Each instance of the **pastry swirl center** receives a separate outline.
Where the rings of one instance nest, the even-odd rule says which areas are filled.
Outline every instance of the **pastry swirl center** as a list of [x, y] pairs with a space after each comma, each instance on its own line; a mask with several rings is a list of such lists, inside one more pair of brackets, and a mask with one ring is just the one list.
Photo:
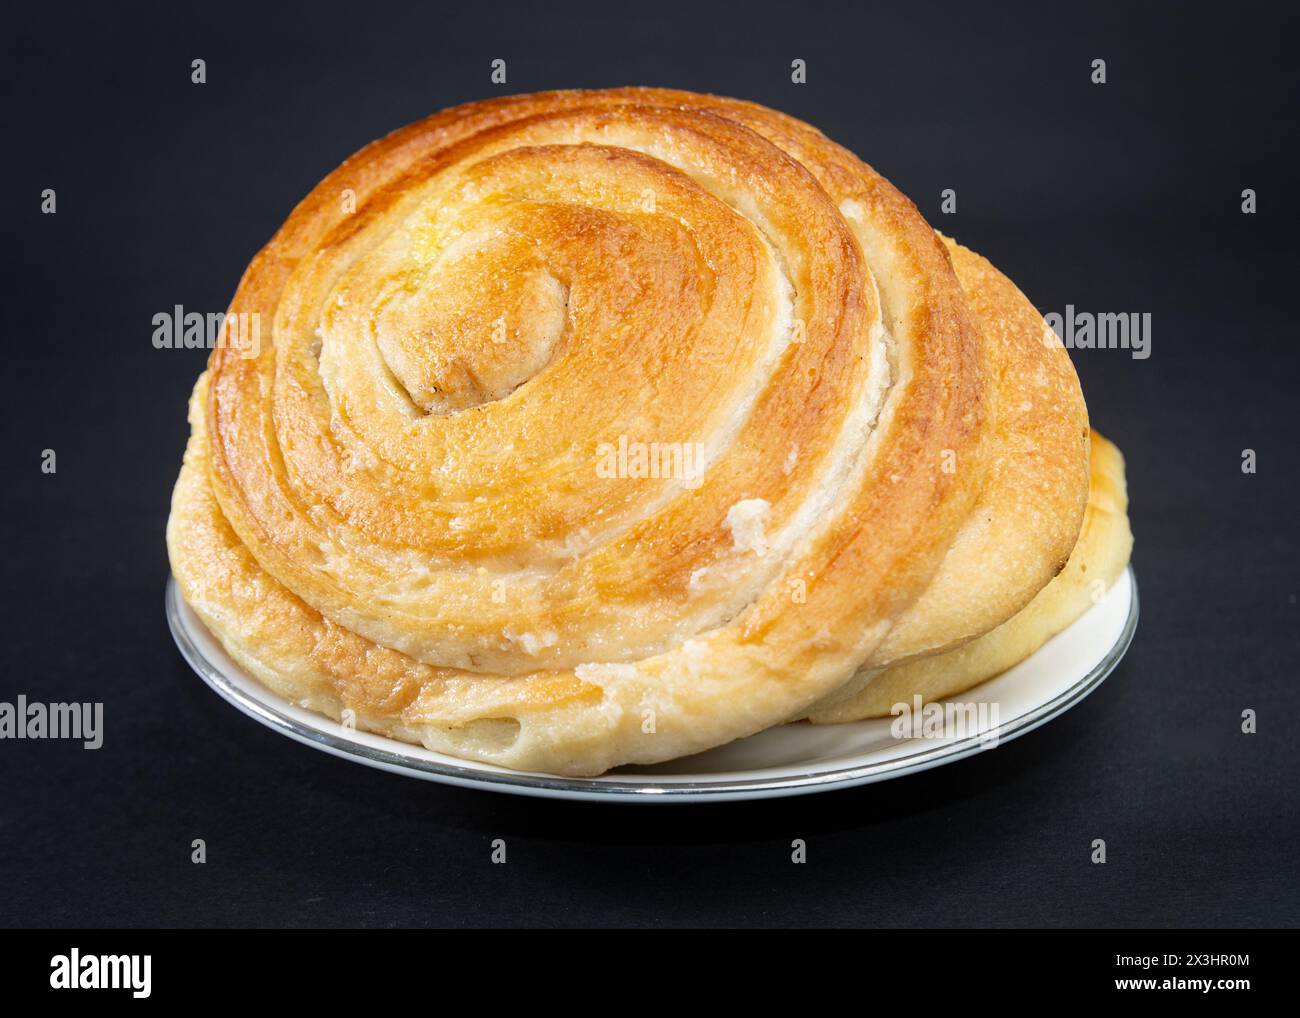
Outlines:
[[[487, 228], [466, 232], [441, 251], [422, 278], [399, 279], [384, 296], [372, 319], [377, 347], [397, 383], [401, 385], [416, 408], [428, 414], [449, 414], [503, 399], [543, 370], [552, 360], [564, 332], [567, 313], [567, 288], [537, 256], [526, 238], [516, 233]], [[501, 271], [502, 265], [514, 266], [510, 272]]]

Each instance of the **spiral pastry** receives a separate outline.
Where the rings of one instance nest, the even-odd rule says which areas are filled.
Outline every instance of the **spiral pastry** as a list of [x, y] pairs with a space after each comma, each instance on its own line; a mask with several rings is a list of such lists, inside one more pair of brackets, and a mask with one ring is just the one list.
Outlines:
[[1089, 491], [1088, 422], [1074, 370], [1029, 303], [983, 259], [938, 238], [909, 201], [869, 167], [807, 125], [754, 104], [667, 90], [627, 89], [514, 96], [450, 109], [371, 144], [334, 171], [302, 202], [245, 273], [229, 311], [261, 320], [260, 347], [218, 346], [191, 399], [191, 436], [167, 528], [172, 567], [186, 599], [239, 663], [278, 693], [325, 713], [447, 753], [523, 769], [583, 775], [690, 754], [796, 717], [841, 715], [889, 666], [954, 649], [1019, 613], [1068, 561]]

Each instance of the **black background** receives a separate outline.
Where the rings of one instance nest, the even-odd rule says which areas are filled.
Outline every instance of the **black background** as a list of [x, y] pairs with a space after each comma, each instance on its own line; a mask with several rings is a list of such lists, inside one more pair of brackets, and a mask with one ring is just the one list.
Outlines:
[[[1113, 925], [1294, 925], [1300, 920], [1296, 527], [1295, 125], [1295, 20], [1249, 4], [1096, 8], [756, 3], [721, 6], [658, 3], [336, 5], [81, 10], [41, 4], [5, 31], [4, 274], [4, 659], [0, 698], [105, 702], [105, 746], [94, 753], [65, 742], [0, 742], [0, 922], [11, 925]], [[181, 662], [163, 622], [164, 522], [187, 431], [184, 404], [205, 354], [153, 349], [151, 316], [173, 307], [223, 310], [246, 263], [313, 183], [366, 141], [446, 105], [508, 92], [620, 84], [666, 85], [752, 98], [811, 121], [891, 177], [933, 223], [990, 257], [1042, 308], [1152, 313], [1152, 357], [1142, 362], [1121, 351], [1074, 351], [1094, 423], [1127, 453], [1143, 617], [1129, 657], [1096, 694], [1046, 728], [969, 761], [882, 785], [783, 802], [654, 808], [535, 801], [437, 786], [357, 767], [284, 740], [223, 705]], [[509, 864], [490, 865], [490, 841], [507, 839]], [[490, 84], [489, 62], [507, 59], [509, 84]], [[940, 215], [939, 192], [957, 190], [958, 215]], [[207, 839], [207, 865], [190, 864], [191, 839]], [[808, 841], [808, 864], [790, 864], [791, 839]], [[808, 61], [808, 84], [790, 83], [791, 59]], [[1258, 735], [1240, 733], [1242, 709], [1258, 711]], [[1242, 189], [1258, 191], [1259, 214], [1241, 214]], [[1089, 863], [1092, 839], [1107, 840], [1107, 865]], [[194, 57], [208, 61], [208, 84], [189, 82]], [[1090, 83], [1090, 61], [1107, 60], [1108, 84]], [[45, 187], [57, 189], [57, 215], [39, 213]], [[40, 472], [44, 448], [57, 450], [58, 474]], [[1245, 448], [1257, 450], [1258, 474], [1241, 472]]]

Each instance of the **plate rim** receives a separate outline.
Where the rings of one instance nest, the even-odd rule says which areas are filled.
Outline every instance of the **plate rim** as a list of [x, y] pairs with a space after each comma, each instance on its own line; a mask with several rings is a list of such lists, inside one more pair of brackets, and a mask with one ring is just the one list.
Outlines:
[[491, 770], [408, 757], [397, 752], [366, 745], [305, 724], [239, 688], [198, 648], [182, 620], [180, 606], [184, 602], [174, 576], [168, 576], [165, 594], [165, 612], [169, 629], [185, 663], [221, 698], [255, 720], [293, 740], [344, 759], [405, 776], [476, 789], [578, 801], [631, 802], [711, 802], [809, 794], [857, 786], [919, 772], [993, 748], [1036, 729], [1084, 699], [1106, 679], [1124, 657], [1135, 635], [1139, 612], [1138, 586], [1130, 563], [1121, 576], [1131, 588], [1129, 610], [1118, 639], [1083, 677], [1053, 698], [989, 731], [886, 760], [783, 777], [649, 783], [615, 777], [577, 778], [533, 772], [517, 772], [487, 764], [477, 765]]

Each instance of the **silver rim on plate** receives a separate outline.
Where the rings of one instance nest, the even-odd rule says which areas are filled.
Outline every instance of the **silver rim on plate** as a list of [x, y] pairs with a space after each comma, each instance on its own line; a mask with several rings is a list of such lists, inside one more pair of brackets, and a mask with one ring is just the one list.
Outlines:
[[1131, 588], [1129, 609], [1120, 636], [1106, 654], [1084, 677], [1059, 695], [989, 731], [891, 759], [855, 766], [837, 766], [788, 777], [649, 782], [630, 777], [571, 778], [496, 768], [489, 770], [432, 761], [363, 744], [302, 723], [235, 685], [195, 644], [182, 613], [183, 602], [175, 579], [169, 577], [165, 599], [167, 620], [175, 643], [191, 668], [224, 699], [267, 726], [305, 744], [387, 770], [438, 779], [461, 786], [570, 798], [650, 801], [721, 800], [810, 793], [873, 782], [958, 760], [1025, 734], [1067, 710], [1091, 693], [1116, 668], [1132, 641], [1138, 618], [1138, 591], [1131, 567], [1124, 576]]

